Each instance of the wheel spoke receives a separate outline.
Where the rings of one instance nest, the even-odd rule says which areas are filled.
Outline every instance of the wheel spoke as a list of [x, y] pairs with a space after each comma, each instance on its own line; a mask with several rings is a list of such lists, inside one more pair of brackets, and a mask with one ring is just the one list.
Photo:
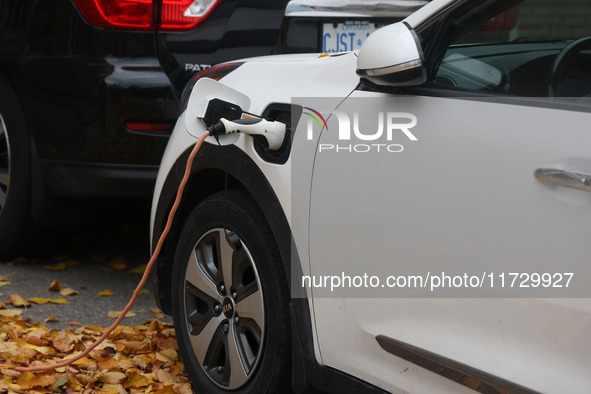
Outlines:
[[239, 352], [236, 340], [237, 333], [233, 324], [230, 324], [230, 331], [228, 334], [228, 338], [227, 342], [231, 371], [229, 388], [232, 389], [239, 387], [249, 378], [245, 370], [244, 364]]
[[261, 294], [258, 290], [253, 293], [247, 297], [239, 301], [236, 305], [236, 311], [240, 318], [246, 318], [254, 320], [259, 327], [264, 327], [264, 314], [261, 296]]
[[224, 318], [225, 316], [221, 315], [216, 317], [212, 317], [203, 329], [198, 335], [189, 335], [189, 337], [193, 350], [198, 361], [202, 366], [204, 363], [205, 357], [215, 334]]
[[218, 233], [219, 235], [219, 254], [218, 254], [222, 273], [225, 286], [227, 289], [231, 289], [233, 285], [233, 261], [234, 251], [230, 245], [224, 233], [226, 230], [220, 229]]
[[219, 295], [217, 291], [217, 287], [215, 283], [207, 276], [199, 266], [194, 252], [190, 253], [189, 261], [187, 266], [186, 275], [186, 281], [202, 291], [210, 297], [215, 299], [219, 299]]
[[0, 185], [9, 186], [10, 180], [10, 176], [7, 169], [1, 169], [0, 167]]

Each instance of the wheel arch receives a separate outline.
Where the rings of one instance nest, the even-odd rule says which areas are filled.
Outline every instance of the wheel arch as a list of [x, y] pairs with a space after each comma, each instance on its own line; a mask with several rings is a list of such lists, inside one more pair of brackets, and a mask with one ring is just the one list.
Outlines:
[[[187, 217], [198, 204], [210, 195], [225, 189], [225, 174], [227, 170], [227, 189], [243, 188], [250, 194], [260, 207], [270, 226], [279, 248], [285, 271], [288, 278], [291, 272], [290, 255], [291, 236], [287, 219], [280, 203], [271, 185], [260, 169], [248, 155], [238, 148], [232, 145], [222, 147], [210, 144], [203, 144], [191, 168], [191, 174], [170, 232], [155, 265], [153, 276], [155, 296], [160, 308], [166, 313], [171, 314], [171, 291], [172, 267], [177, 242]], [[154, 216], [152, 247], [152, 252], [166, 224], [170, 210], [176, 197], [179, 184], [184, 173], [187, 159], [192, 149], [192, 145], [180, 155], [166, 177], [159, 198]]]

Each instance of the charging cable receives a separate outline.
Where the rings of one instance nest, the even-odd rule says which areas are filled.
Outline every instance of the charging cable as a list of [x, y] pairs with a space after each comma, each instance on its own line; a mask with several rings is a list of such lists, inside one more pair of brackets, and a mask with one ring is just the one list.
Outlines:
[[147, 280], [151, 269], [158, 257], [164, 242], [172, 226], [173, 219], [180, 204], [184, 189], [190, 177], [192, 164], [204, 140], [209, 136], [241, 132], [252, 135], [256, 140], [275, 150], [280, 149], [284, 142], [286, 131], [286, 125], [278, 121], [267, 121], [263, 119], [251, 118], [229, 121], [223, 118], [218, 123], [212, 126], [200, 136], [187, 160], [184, 174], [178, 189], [175, 201], [170, 211], [166, 225], [159, 239], [153, 254], [147, 265], [142, 277], [129, 302], [116, 320], [98, 339], [79, 354], [72, 358], [55, 364], [30, 367], [17, 367], [4, 364], [0, 364], [0, 368], [10, 368], [20, 372], [31, 372], [48, 370], [66, 366], [84, 357], [112, 333], [114, 329], [118, 326], [134, 304]]

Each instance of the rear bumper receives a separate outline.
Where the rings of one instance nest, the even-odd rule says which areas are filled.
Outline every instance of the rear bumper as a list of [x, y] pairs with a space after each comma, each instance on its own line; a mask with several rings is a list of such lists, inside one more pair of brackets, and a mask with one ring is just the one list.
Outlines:
[[84, 198], [125, 197], [150, 197], [153, 193], [159, 165], [131, 165], [86, 163], [46, 160], [41, 159], [39, 162], [41, 175], [45, 186], [50, 194], [55, 197]]

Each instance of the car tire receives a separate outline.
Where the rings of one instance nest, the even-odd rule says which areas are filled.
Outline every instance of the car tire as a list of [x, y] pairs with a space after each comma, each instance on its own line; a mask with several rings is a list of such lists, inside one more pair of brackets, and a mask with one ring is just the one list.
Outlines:
[[23, 114], [11, 85], [4, 76], [0, 74], [0, 259], [5, 260], [11, 258], [24, 251], [37, 241], [40, 229], [33, 221], [31, 215], [31, 154], [30, 139]]
[[201, 202], [194, 210], [185, 223], [176, 251], [173, 272], [173, 316], [180, 353], [191, 381], [199, 393], [287, 393], [291, 392], [291, 340], [289, 307], [290, 295], [280, 255], [271, 230], [262, 212], [255, 201], [245, 190], [235, 189], [213, 195]]

